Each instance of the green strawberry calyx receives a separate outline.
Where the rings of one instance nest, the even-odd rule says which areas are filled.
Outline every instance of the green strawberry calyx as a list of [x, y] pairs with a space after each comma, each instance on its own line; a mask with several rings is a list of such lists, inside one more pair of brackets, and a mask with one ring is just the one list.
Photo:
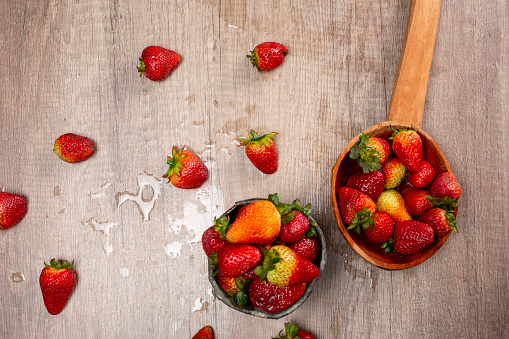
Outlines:
[[239, 147], [242, 146], [248, 146], [254, 144], [261, 146], [265, 146], [268, 147], [275, 142], [271, 139], [276, 135], [279, 133], [273, 132], [259, 136], [252, 128], [248, 135], [249, 138], [239, 138], [240, 143]]
[[139, 74], [140, 72], [140, 77], [142, 76], [146, 69], [146, 64], [145, 66], [144, 60], [141, 56], [139, 59], [140, 62], [140, 66], [137, 67]]
[[297, 335], [299, 331], [299, 329], [296, 324], [286, 323], [284, 324], [285, 328], [285, 334], [282, 334], [283, 331], [280, 331], [278, 335], [280, 336], [276, 337], [271, 338], [273, 339], [292, 339], [299, 338]]
[[47, 264], [45, 261], [44, 264], [46, 268], [53, 268], [58, 270], [63, 269], [68, 269], [72, 268], [73, 264], [74, 264], [74, 260], [70, 263], [66, 260], [59, 259], [61, 260], [57, 261], [54, 258], [50, 260], [50, 264]]
[[373, 213], [370, 211], [365, 207], [363, 207], [360, 211], [356, 212], [353, 217], [350, 224], [347, 229], [347, 230], [354, 229], [357, 233], [361, 233], [360, 232], [361, 227], [366, 230], [370, 230], [373, 228], [374, 224]]
[[220, 239], [224, 240], [226, 236], [226, 232], [228, 231], [230, 224], [230, 217], [228, 216], [223, 216], [219, 218], [214, 218], [214, 230], [219, 233]]
[[248, 53], [251, 53], [245, 56], [249, 59], [250, 59], [251, 63], [252, 63], [253, 67], [256, 67], [258, 71], [261, 71], [260, 67], [258, 65], [259, 63], [258, 52], [257, 48], [256, 48]]
[[[297, 199], [291, 204], [280, 203], [279, 198], [277, 193], [268, 195], [268, 200], [272, 202], [275, 206], [279, 212], [281, 216], [281, 220], [282, 224], [286, 224], [293, 220], [295, 215], [294, 211], [298, 211], [302, 213], [310, 222], [310, 226], [315, 226], [316, 222], [310, 217], [311, 207], [310, 203], [304, 206], [303, 207]], [[316, 236], [316, 231], [314, 229]]]
[[394, 238], [392, 237], [388, 239], [390, 240], [384, 241], [382, 245], [382, 249], [384, 249], [386, 255], [387, 254], [392, 253], [396, 253], [393, 246], [394, 240]]
[[400, 132], [404, 132], [411, 131], [417, 132], [417, 130], [413, 129], [408, 129], [404, 128], [399, 130], [397, 130], [391, 127], [392, 133], [391, 137], [389, 137], [389, 140], [394, 140], [395, 136]]
[[178, 150], [177, 146], [173, 146], [172, 151], [172, 156], [174, 157], [167, 156], [167, 163], [169, 167], [168, 171], [163, 175], [163, 178], [168, 178], [170, 181], [170, 177], [174, 174], [175, 174], [180, 177], [180, 169], [185, 166], [179, 161], [187, 156], [186, 154], [183, 154], [183, 149], [184, 151], [185, 146]]
[[351, 159], [357, 160], [358, 164], [362, 169], [364, 173], [372, 172], [381, 169], [380, 160], [380, 153], [371, 147], [366, 144], [370, 141], [370, 137], [363, 132], [360, 137], [358, 142], [354, 145], [350, 151], [349, 155]]
[[254, 273], [259, 276], [260, 280], [266, 284], [266, 280], [268, 272], [274, 269], [275, 269], [275, 264], [280, 262], [282, 260], [281, 259], [278, 254], [274, 249], [268, 250], [263, 249], [262, 254], [264, 258], [262, 264], [263, 265], [258, 266], [254, 269]]

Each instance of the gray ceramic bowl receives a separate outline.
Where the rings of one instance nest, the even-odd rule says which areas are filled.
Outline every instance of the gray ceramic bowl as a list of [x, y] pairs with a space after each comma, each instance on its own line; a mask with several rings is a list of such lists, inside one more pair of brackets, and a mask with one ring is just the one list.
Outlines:
[[[213, 275], [213, 272], [209, 264], [209, 280], [214, 290], [216, 297], [226, 305], [231, 308], [235, 309], [237, 311], [258, 317], [270, 319], [278, 319], [291, 313], [301, 306], [307, 299], [311, 293], [314, 285], [316, 281], [320, 276], [325, 268], [327, 258], [326, 253], [326, 245], [324, 236], [322, 231], [318, 225], [314, 225], [321, 248], [321, 254], [319, 260], [320, 275], [314, 280], [308, 284], [305, 292], [299, 300], [283, 311], [276, 313], [269, 313], [257, 308], [252, 307], [244, 308], [238, 308], [232, 305], [230, 301], [230, 296], [222, 290], [217, 280]], [[267, 200], [265, 199], [256, 198], [254, 199], [245, 200], [237, 202], [220, 217], [229, 216], [231, 220], [235, 219], [238, 212], [243, 206], [259, 200]]]

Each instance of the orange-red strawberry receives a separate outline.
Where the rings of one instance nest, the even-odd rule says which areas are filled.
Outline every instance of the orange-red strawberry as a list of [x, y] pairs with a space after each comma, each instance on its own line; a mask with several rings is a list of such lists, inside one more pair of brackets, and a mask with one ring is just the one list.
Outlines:
[[305, 331], [298, 328], [297, 325], [289, 323], [285, 323], [285, 333], [280, 332], [278, 337], [272, 338], [273, 339], [315, 339], [315, 337], [309, 333]]
[[231, 243], [267, 244], [273, 242], [279, 235], [281, 227], [281, 216], [273, 203], [267, 200], [259, 200], [248, 205], [241, 215], [238, 215], [226, 234], [226, 240]]
[[245, 146], [245, 152], [250, 161], [253, 163], [256, 168], [266, 174], [271, 174], [277, 171], [277, 151], [273, 137], [278, 134], [274, 132], [260, 136], [252, 129], [249, 134], [249, 138], [240, 138], [239, 141], [241, 142], [239, 146]]
[[60, 260], [57, 262], [53, 258], [49, 264], [44, 263], [46, 267], [42, 270], [39, 280], [40, 285], [45, 306], [48, 312], [53, 315], [59, 314], [64, 307], [74, 287], [76, 279], [76, 275], [72, 268], [74, 260], [70, 265], [68, 261]]
[[382, 171], [385, 179], [385, 183], [384, 188], [389, 189], [395, 188], [399, 186], [403, 180], [406, 174], [407, 170], [406, 166], [397, 158], [389, 158], [383, 166]]
[[282, 44], [274, 42], [264, 42], [255, 47], [253, 51], [249, 52], [252, 54], [247, 55], [254, 67], [255, 67], [260, 71], [268, 71], [277, 67], [283, 62], [284, 58], [288, 53], [287, 47]]
[[430, 195], [436, 198], [442, 198], [449, 197], [455, 199], [459, 199], [461, 195], [461, 187], [457, 180], [456, 176], [450, 172], [444, 172], [437, 176], [437, 177], [431, 186], [430, 191]]
[[306, 283], [303, 283], [291, 286], [279, 287], [272, 284], [268, 281], [262, 282], [259, 277], [256, 277], [249, 286], [249, 298], [254, 307], [259, 308], [269, 313], [276, 313], [285, 310], [301, 298], [306, 289]]
[[458, 232], [456, 225], [456, 221], [453, 212], [448, 212], [441, 208], [433, 208], [424, 213], [425, 214], [418, 220], [430, 225], [433, 228], [435, 237], [442, 237], [448, 234], [453, 229]]
[[225, 276], [235, 278], [240, 276], [255, 267], [261, 261], [261, 253], [259, 249], [251, 245], [245, 244], [228, 244], [221, 248], [218, 253], [218, 264], [220, 270]]
[[11, 227], [15, 225], [25, 216], [27, 212], [26, 201], [24, 197], [20, 195], [4, 192], [0, 192], [0, 230], [4, 230]]
[[410, 220], [406, 220], [396, 224], [393, 237], [394, 241], [393, 245], [396, 252], [402, 255], [412, 255], [419, 252], [429, 246], [433, 242], [434, 236], [434, 229], [429, 225], [420, 221]]
[[383, 212], [389, 214], [393, 218], [396, 223], [406, 220], [411, 220], [412, 218], [407, 209], [404, 199], [399, 192], [393, 189], [390, 189], [383, 192], [377, 201], [376, 206], [376, 210], [379, 212]]
[[356, 144], [351, 150], [349, 155], [351, 159], [356, 159], [365, 174], [374, 171], [379, 170], [381, 167], [387, 160], [390, 154], [391, 150], [390, 144], [384, 139], [377, 137], [370, 137], [363, 133]]
[[[295, 285], [302, 283], [308, 283], [315, 279], [320, 273], [319, 269], [311, 262], [288, 247], [283, 245], [278, 245], [273, 247], [265, 256], [264, 261], [261, 267], [261, 270], [254, 270], [261, 277], [262, 281], [264, 277], [263, 271], [267, 268], [266, 278], [271, 283], [279, 287]], [[266, 265], [267, 261], [269, 264], [272, 260], [273, 265]], [[274, 261], [275, 258], [279, 258], [279, 260]]]
[[345, 223], [349, 226], [355, 214], [364, 208], [368, 211], [375, 212], [376, 206], [373, 200], [367, 195], [359, 191], [352, 188], [346, 187], [341, 187], [338, 191], [337, 195], [338, 197], [338, 204], [340, 208], [341, 215]]
[[174, 51], [158, 46], [148, 46], [143, 50], [142, 55], [139, 59], [141, 64], [138, 68], [141, 77], [143, 73], [149, 79], [153, 81], [160, 81], [166, 78], [177, 66], [180, 62], [181, 56]]
[[282, 219], [283, 224], [282, 224], [279, 236], [279, 241], [285, 243], [294, 243], [301, 239], [304, 235], [309, 229], [310, 225], [310, 221], [304, 214], [299, 211], [293, 210], [295, 211], [288, 212]]
[[212, 328], [209, 326], [205, 326], [196, 333], [192, 338], [193, 339], [213, 339], [214, 337]]
[[167, 156], [167, 163], [169, 167], [168, 171], [163, 176], [164, 178], [168, 177], [168, 182], [171, 182], [175, 187], [185, 189], [191, 189], [198, 188], [206, 181], [208, 174], [208, 169], [198, 157], [194, 153], [183, 148], [178, 150], [177, 146], [173, 146], [172, 151], [172, 157]]
[[403, 197], [408, 211], [413, 217], [418, 218], [424, 214], [429, 209], [434, 208], [430, 201], [428, 197], [430, 192], [424, 189], [417, 188], [411, 187], [413, 188], [406, 189], [401, 192], [401, 194]]
[[414, 187], [419, 188], [424, 188], [428, 186], [432, 183], [435, 178], [435, 172], [433, 166], [427, 161], [424, 160], [421, 162], [421, 166], [419, 170], [410, 174], [407, 179], [410, 184]]
[[385, 178], [382, 170], [378, 170], [367, 173], [362, 172], [364, 171], [359, 171], [353, 174], [348, 180], [346, 186], [353, 188], [371, 197], [375, 202], [383, 191], [385, 183]]
[[224, 240], [226, 228], [229, 223], [229, 217], [222, 217], [218, 219], [214, 218], [214, 226], [209, 227], [202, 235], [202, 245], [205, 252], [207, 256], [215, 252], [218, 252], [221, 247], [222, 247], [229, 243], [225, 240]]
[[316, 236], [310, 237], [305, 237], [290, 246], [290, 248], [310, 261], [313, 262], [317, 259], [319, 254], [321, 250], [321, 247]]
[[66, 133], [57, 138], [54, 145], [54, 151], [58, 157], [66, 162], [70, 163], [74, 163], [83, 161], [89, 158], [94, 152], [94, 147], [92, 142], [89, 138], [81, 136], [71, 133]]
[[400, 131], [393, 130], [393, 136], [390, 138], [393, 140], [392, 144], [392, 148], [395, 154], [403, 163], [411, 173], [419, 171], [423, 157], [422, 141], [420, 135], [414, 130], [401, 129]]
[[388, 240], [392, 236], [394, 229], [394, 221], [390, 215], [386, 213], [380, 212], [376, 212], [373, 216], [373, 223], [372, 227], [363, 228], [365, 234], [371, 242], [376, 243], [382, 243]]

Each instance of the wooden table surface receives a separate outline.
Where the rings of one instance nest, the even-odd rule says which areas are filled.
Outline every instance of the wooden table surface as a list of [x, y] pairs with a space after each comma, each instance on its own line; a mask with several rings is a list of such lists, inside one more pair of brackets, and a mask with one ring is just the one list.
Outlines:
[[[356, 134], [385, 119], [405, 34], [410, 0], [276, 1], [263, 0], [117, 1], [5, 1], [0, 16], [3, 93], [0, 102], [0, 190], [24, 195], [28, 200], [28, 215], [16, 226], [0, 233], [0, 338], [190, 338], [203, 326], [212, 325], [217, 338], [271, 338], [289, 321], [309, 330], [318, 338], [501, 338], [509, 336], [508, 254], [509, 78], [509, 6], [507, 1], [443, 1], [422, 128], [441, 146], [462, 186], [458, 230], [432, 258], [416, 267], [402, 271], [386, 271], [370, 265], [353, 252], [340, 235], [332, 214], [329, 174], [340, 152]], [[237, 201], [276, 192], [288, 203], [297, 198], [312, 205], [312, 214], [327, 235], [328, 264], [309, 299], [297, 311], [280, 320], [266, 320], [235, 312], [214, 298], [207, 277], [207, 266], [200, 239], [204, 228]], [[54, 257], [74, 259], [78, 281], [63, 312], [53, 317], [45, 311], [38, 280], [44, 262]], [[161, 180], [172, 145], [187, 146], [201, 157], [209, 169], [209, 178], [200, 189], [180, 190]], [[235, 142], [252, 128], [262, 133], [278, 132], [279, 170], [267, 176], [256, 170]], [[149, 45], [161, 45], [182, 54], [182, 62], [166, 81], [154, 82], [139, 77], [136, 69], [142, 49]], [[97, 149], [93, 157], [76, 165], [59, 160], [52, 150], [56, 137], [69, 131], [92, 138]], [[258, 73], [244, 55], [262, 41], [279, 41], [290, 49], [282, 66], [270, 72]]]

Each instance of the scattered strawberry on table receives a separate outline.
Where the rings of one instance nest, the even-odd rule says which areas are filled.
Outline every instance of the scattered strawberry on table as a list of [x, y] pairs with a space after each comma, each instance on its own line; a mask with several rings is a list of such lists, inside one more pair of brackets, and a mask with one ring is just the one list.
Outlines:
[[349, 177], [344, 187], [340, 187], [336, 193], [340, 212], [347, 229], [363, 234], [369, 241], [377, 245], [382, 253], [396, 253], [402, 256], [415, 254], [425, 249], [433, 243], [434, 239], [443, 237], [453, 230], [457, 232], [456, 215], [461, 188], [455, 175], [449, 171], [436, 175], [436, 171], [430, 163], [423, 158], [422, 140], [417, 131], [409, 129], [393, 130], [392, 136], [388, 140], [378, 137], [370, 137], [363, 133], [349, 154], [351, 158], [357, 160], [358, 170]]
[[57, 138], [54, 144], [54, 151], [59, 158], [66, 162], [71, 163], [75, 163], [83, 161], [87, 159], [94, 154], [94, 149], [93, 142], [89, 138], [78, 135], [71, 133], [66, 133]]
[[42, 270], [39, 281], [45, 306], [48, 312], [53, 315], [59, 314], [64, 307], [74, 287], [76, 279], [76, 275], [72, 268], [74, 261], [71, 263], [65, 260], [59, 260], [58, 262], [52, 259], [49, 264], [44, 263], [46, 267]]
[[199, 188], [206, 180], [208, 176], [208, 169], [200, 159], [199, 157], [184, 147], [178, 150], [177, 146], [173, 146], [172, 151], [172, 157], [168, 156], [167, 159], [167, 163], [169, 167], [168, 171], [163, 176], [164, 178], [168, 178], [168, 182], [171, 182], [176, 188], [189, 189]]
[[165, 79], [178, 65], [181, 59], [180, 55], [173, 51], [159, 46], [148, 46], [143, 50], [142, 55], [139, 59], [141, 64], [138, 68], [141, 77], [143, 73], [149, 79], [153, 81], [160, 81]]
[[280, 203], [277, 194], [273, 194], [266, 200], [257, 200], [245, 205], [234, 215], [222, 217], [214, 221], [214, 225], [206, 230], [201, 238], [204, 251], [209, 258], [209, 263], [222, 290], [227, 293], [233, 306], [240, 308], [258, 308], [270, 313], [280, 312], [293, 304], [302, 297], [308, 284], [318, 277], [320, 272], [317, 266], [320, 259], [321, 245], [317, 238], [316, 224], [310, 216], [310, 205], [302, 206], [297, 200], [290, 204]]
[[17, 224], [26, 215], [27, 211], [26, 201], [24, 197], [20, 195], [11, 193], [4, 192], [0, 192], [0, 230], [4, 230], [9, 228]]
[[260, 136], [253, 130], [251, 130], [248, 138], [241, 138], [238, 140], [242, 143], [237, 146], [245, 146], [245, 152], [250, 161], [253, 163], [256, 168], [266, 174], [271, 174], [277, 171], [277, 151], [273, 137], [278, 134], [274, 132]]
[[212, 328], [209, 326], [205, 326], [196, 333], [192, 338], [193, 339], [213, 339], [214, 337]]
[[281, 331], [280, 332], [278, 337], [274, 337], [271, 339], [315, 339], [315, 337], [311, 334], [299, 328], [297, 325], [289, 323], [284, 324], [285, 328], [285, 332]]
[[275, 42], [265, 42], [256, 46], [253, 51], [249, 52], [252, 54], [247, 55], [254, 67], [255, 67], [260, 71], [268, 71], [273, 69], [279, 66], [283, 62], [284, 58], [288, 53], [287, 47], [282, 44]]

